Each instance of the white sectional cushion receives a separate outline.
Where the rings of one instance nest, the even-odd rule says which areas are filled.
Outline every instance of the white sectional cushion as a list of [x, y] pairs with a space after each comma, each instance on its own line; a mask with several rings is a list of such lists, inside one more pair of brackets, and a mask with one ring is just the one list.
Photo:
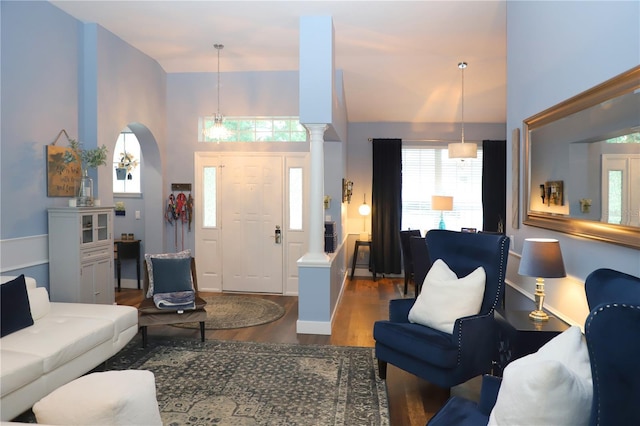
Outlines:
[[48, 314], [50, 310], [50, 304], [48, 292], [45, 288], [41, 287], [39, 288], [32, 288], [27, 290], [30, 306], [32, 316], [34, 321], [36, 321], [41, 318]]
[[42, 357], [9, 350], [3, 346], [0, 355], [0, 396], [2, 397], [36, 380], [43, 375], [44, 369], [44, 362]]
[[114, 326], [113, 322], [101, 319], [65, 317], [49, 314], [30, 327], [2, 338], [2, 351], [9, 350], [43, 358], [43, 372], [48, 373], [69, 362], [93, 348], [107, 341], [112, 342], [114, 333]]
[[[49, 312], [49, 298], [47, 289], [43, 287], [37, 287], [37, 281], [32, 277], [25, 276], [25, 280], [29, 301], [32, 317], [34, 321], [41, 318]], [[0, 285], [17, 278], [17, 276], [0, 276]]]
[[114, 330], [113, 341], [117, 340], [122, 332], [132, 327], [137, 327], [138, 321], [138, 312], [136, 308], [131, 306], [117, 305], [89, 304], [72, 303], [52, 302], [50, 314], [57, 316], [100, 319], [114, 323]]
[[[37, 287], [37, 283], [35, 279], [32, 277], [25, 276], [25, 281], [27, 289], [33, 289]], [[18, 277], [19, 276], [6, 276], [2, 275], [4, 276], [0, 276], [0, 285], [13, 280], [14, 279]]]

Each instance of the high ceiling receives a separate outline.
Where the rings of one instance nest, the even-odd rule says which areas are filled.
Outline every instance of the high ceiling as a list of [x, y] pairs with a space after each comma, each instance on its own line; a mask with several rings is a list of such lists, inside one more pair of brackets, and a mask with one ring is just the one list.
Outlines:
[[97, 23], [157, 61], [167, 73], [186, 72], [216, 72], [218, 55], [212, 44], [225, 44], [220, 56], [221, 73], [237, 71], [297, 70], [299, 57], [299, 22], [301, 16], [328, 15], [332, 17], [335, 31], [335, 64], [344, 74], [344, 87], [349, 122], [459, 122], [461, 118], [461, 72], [456, 65], [464, 60], [470, 65], [464, 72], [464, 122], [502, 123], [506, 121], [506, 1], [241, 1], [109, 1], [52, 1], [56, 6], [82, 21]]

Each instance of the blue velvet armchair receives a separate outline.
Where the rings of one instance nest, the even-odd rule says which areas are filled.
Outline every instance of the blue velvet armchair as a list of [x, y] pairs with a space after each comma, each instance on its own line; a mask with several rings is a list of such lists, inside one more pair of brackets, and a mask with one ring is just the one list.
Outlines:
[[[637, 357], [640, 352], [640, 278], [607, 268], [594, 271], [586, 278], [585, 289], [590, 311], [585, 323], [585, 333], [591, 366], [593, 385], [593, 397], [589, 422], [590, 426], [625, 425], [640, 425], [640, 410], [637, 405], [640, 400], [640, 364]], [[478, 426], [487, 424], [491, 411], [496, 401], [501, 379], [491, 376], [484, 376], [482, 386], [480, 399], [478, 403], [459, 397], [452, 396], [428, 423], [429, 426], [455, 425], [460, 426]]]
[[637, 357], [640, 353], [640, 278], [609, 269], [600, 269], [591, 273], [586, 279], [585, 288], [588, 302], [591, 311], [585, 323], [585, 333], [590, 359], [594, 391], [590, 422], [590, 426], [603, 425], [640, 425], [640, 409], [638, 405], [640, 398], [640, 361]]
[[442, 259], [458, 277], [466, 276], [481, 265], [486, 271], [486, 282], [482, 304], [479, 314], [457, 319], [454, 325], [453, 335], [408, 321], [408, 313], [416, 299], [403, 299], [391, 300], [389, 308], [389, 320], [377, 321], [374, 325], [375, 350], [378, 361], [380, 378], [386, 379], [387, 362], [443, 388], [450, 388], [481, 374], [489, 372], [496, 354], [496, 327], [494, 321], [494, 311], [502, 299], [509, 244], [509, 239], [503, 235], [465, 233], [443, 230], [430, 230], [425, 237], [431, 260]]

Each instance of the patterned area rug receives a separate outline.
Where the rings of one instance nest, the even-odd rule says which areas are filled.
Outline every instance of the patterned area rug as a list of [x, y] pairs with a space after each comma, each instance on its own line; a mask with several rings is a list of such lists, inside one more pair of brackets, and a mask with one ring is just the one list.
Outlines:
[[163, 425], [389, 425], [388, 404], [385, 383], [378, 377], [373, 348], [367, 348], [222, 341], [207, 341], [203, 343], [193, 339], [151, 340], [145, 350], [141, 346], [140, 337], [136, 338], [106, 364], [110, 370], [143, 369], [154, 372]]
[[[205, 323], [205, 329], [228, 329], [248, 327], [264, 324], [274, 321], [282, 317], [285, 313], [285, 309], [277, 303], [269, 300], [255, 297], [235, 296], [220, 296], [216, 297], [207, 296], [203, 297], [207, 302], [205, 309], [207, 312], [207, 319]], [[199, 323], [191, 322], [193, 323], [173, 324], [177, 327], [199, 329]]]

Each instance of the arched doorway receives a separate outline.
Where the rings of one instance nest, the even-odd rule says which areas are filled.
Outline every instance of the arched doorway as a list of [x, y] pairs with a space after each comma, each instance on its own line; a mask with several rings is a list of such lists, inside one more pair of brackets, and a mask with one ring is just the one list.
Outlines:
[[[141, 156], [139, 165], [141, 178], [140, 191], [138, 195], [113, 193], [114, 204], [118, 202], [123, 202], [125, 206], [125, 215], [114, 217], [114, 238], [118, 239], [121, 233], [133, 233], [136, 239], [141, 239], [141, 256], [145, 253], [159, 253], [164, 251], [163, 214], [164, 207], [162, 186], [163, 182], [160, 151], [156, 139], [148, 128], [140, 123], [130, 123], [121, 131], [129, 131], [135, 135], [140, 146]], [[122, 265], [123, 287], [135, 288], [135, 266]], [[114, 166], [110, 178], [117, 172]]]

